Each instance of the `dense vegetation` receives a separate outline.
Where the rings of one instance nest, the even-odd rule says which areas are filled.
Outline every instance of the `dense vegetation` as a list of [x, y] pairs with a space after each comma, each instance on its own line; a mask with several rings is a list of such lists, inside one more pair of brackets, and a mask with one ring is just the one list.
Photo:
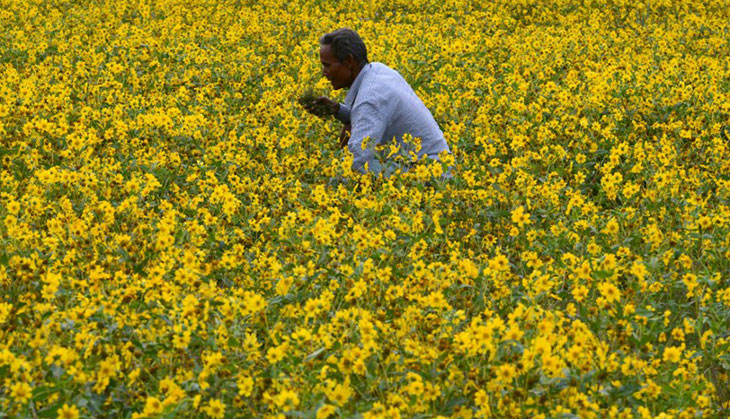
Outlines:
[[[730, 7], [726, 1], [521, 0], [305, 1], [1, 1], [0, 14], [0, 409], [7, 416], [289, 416], [293, 417], [362, 416], [719, 417], [729, 415], [730, 329]], [[295, 99], [308, 89], [342, 98], [321, 76], [317, 54], [319, 35], [344, 25], [356, 29], [368, 45], [370, 59], [394, 67], [409, 81], [439, 121], [454, 154], [442, 164], [415, 163], [410, 171], [385, 179], [351, 173], [347, 154], [336, 146], [339, 124], [310, 117]], [[453, 163], [455, 178], [443, 181], [438, 175]]]

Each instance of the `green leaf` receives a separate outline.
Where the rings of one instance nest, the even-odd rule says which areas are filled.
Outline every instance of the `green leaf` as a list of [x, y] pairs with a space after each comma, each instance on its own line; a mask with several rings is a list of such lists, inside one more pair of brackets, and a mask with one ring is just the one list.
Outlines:
[[37, 413], [37, 417], [42, 418], [54, 418], [58, 417], [58, 410], [67, 402], [61, 398], [59, 401], [55, 402], [51, 405], [39, 410]]
[[316, 358], [326, 350], [326, 348], [325, 347], [321, 347], [308, 355], [305, 357], [304, 362], [307, 362], [312, 360]]

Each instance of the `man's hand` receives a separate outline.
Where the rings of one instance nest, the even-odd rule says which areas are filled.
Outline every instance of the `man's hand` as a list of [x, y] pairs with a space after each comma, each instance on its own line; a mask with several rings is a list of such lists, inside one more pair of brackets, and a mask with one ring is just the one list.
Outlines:
[[340, 133], [339, 142], [340, 147], [343, 148], [347, 146], [350, 137], [351, 129], [351, 123], [347, 123], [343, 125], [343, 126]]
[[320, 96], [310, 101], [303, 102], [302, 105], [307, 111], [316, 116], [323, 118], [336, 115], [339, 110], [339, 103], [336, 102], [324, 96]]

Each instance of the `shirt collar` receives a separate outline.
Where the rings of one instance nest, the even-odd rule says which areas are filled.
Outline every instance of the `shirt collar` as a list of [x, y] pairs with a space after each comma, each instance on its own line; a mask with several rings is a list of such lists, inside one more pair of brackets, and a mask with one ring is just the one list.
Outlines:
[[368, 63], [362, 68], [351, 86], [345, 98], [345, 102], [348, 106], [352, 107], [357, 96], [360, 87], [363, 81], [365, 73], [369, 70], [373, 63]]

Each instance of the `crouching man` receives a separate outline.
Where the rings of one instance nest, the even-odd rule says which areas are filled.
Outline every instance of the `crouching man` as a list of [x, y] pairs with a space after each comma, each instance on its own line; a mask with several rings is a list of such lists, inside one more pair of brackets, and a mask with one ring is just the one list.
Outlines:
[[367, 137], [376, 145], [388, 145], [393, 138], [404, 149], [403, 139], [406, 134], [421, 139], [421, 148], [417, 153], [420, 160], [424, 155], [437, 161], [440, 152], [450, 152], [442, 131], [428, 109], [403, 77], [396, 71], [381, 63], [368, 61], [366, 46], [358, 34], [351, 29], [343, 28], [321, 36], [319, 53], [323, 76], [327, 78], [335, 90], [345, 88], [349, 89], [343, 104], [320, 96], [315, 103], [320, 106], [307, 106], [308, 111], [319, 116], [333, 115], [344, 124], [340, 137], [340, 146], [347, 146], [354, 158], [353, 169], [362, 172], [369, 170], [376, 173], [383, 170], [375, 156], [372, 146], [363, 147], [362, 143]]

